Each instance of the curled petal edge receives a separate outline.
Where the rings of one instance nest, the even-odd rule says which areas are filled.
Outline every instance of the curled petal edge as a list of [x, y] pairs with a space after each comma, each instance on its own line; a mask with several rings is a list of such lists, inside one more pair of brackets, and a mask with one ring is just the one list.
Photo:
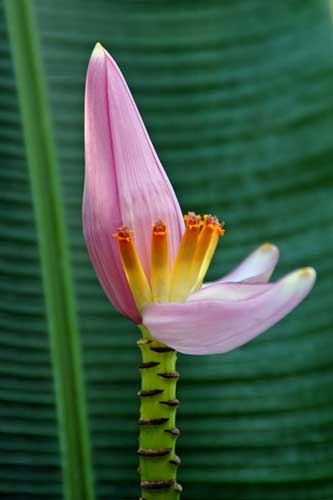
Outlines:
[[208, 286], [212, 284], [230, 282], [262, 283], [268, 282], [276, 266], [279, 259], [279, 249], [274, 245], [270, 243], [264, 243], [251, 253], [236, 267], [226, 275], [212, 283], [205, 284], [204, 286]]
[[143, 324], [155, 338], [182, 353], [198, 355], [224, 353], [232, 350], [246, 343], [272, 326], [284, 317], [300, 303], [311, 290], [315, 282], [316, 274], [312, 268], [304, 268], [287, 275], [267, 288], [264, 293], [260, 293], [248, 298], [231, 300], [208, 300], [192, 301], [184, 303], [152, 304], [145, 307], [143, 311]]

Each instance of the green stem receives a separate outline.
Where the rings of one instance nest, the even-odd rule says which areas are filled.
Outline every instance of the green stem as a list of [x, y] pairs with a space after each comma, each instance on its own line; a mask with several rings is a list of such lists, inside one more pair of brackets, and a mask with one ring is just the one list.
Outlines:
[[140, 427], [139, 446], [138, 452], [140, 465], [139, 469], [141, 480], [142, 495], [141, 500], [178, 500], [182, 488], [176, 481], [177, 468], [180, 462], [179, 458], [175, 453], [175, 443], [180, 431], [175, 426], [176, 412], [179, 402], [176, 398], [176, 385], [179, 375], [176, 371], [176, 352], [152, 338], [146, 328], [141, 325], [140, 329], [143, 336], [138, 342], [142, 355], [142, 363], [139, 365], [142, 383], [139, 395], [141, 402], [139, 423]]
[[37, 228], [38, 240], [42, 266], [43, 281], [53, 366], [62, 458], [63, 477], [65, 498], [69, 500], [94, 500], [94, 492], [85, 401], [85, 396], [78, 328], [76, 316], [68, 250], [69, 246], [66, 235], [65, 224], [50, 115], [47, 101], [45, 79], [43, 71], [32, 0], [5, 0], [5, 8], [21, 112]]

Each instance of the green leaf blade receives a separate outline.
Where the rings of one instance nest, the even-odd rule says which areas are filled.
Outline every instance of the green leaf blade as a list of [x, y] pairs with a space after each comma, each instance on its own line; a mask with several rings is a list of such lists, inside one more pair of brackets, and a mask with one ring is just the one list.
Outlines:
[[[136, 462], [138, 401], [134, 398], [139, 386], [135, 328], [113, 311], [101, 290], [85, 251], [81, 225], [81, 202], [83, 179], [83, 100], [85, 72], [91, 49], [99, 39], [118, 61], [133, 92], [157, 150], [174, 185], [184, 210], [211, 211], [225, 219], [227, 232], [222, 245], [217, 252], [209, 278], [218, 278], [260, 243], [267, 240], [276, 243], [282, 251], [277, 276], [299, 266], [312, 265], [318, 270], [318, 281], [308, 300], [278, 326], [242, 349], [221, 357], [194, 358], [179, 356], [179, 396], [182, 401], [177, 422], [183, 432], [177, 445], [183, 462], [179, 474], [185, 499], [248, 500], [332, 500], [333, 482], [331, 451], [333, 404], [330, 382], [332, 378], [332, 310], [331, 306], [332, 186], [333, 70], [331, 24], [327, 2], [292, 0], [273, 4], [265, 0], [188, 2], [72, 1], [34, 0], [56, 139], [63, 203], [66, 209], [79, 324], [83, 340], [98, 499], [130, 500], [139, 496]], [[3, 335], [3, 343], [20, 354], [19, 362], [11, 357], [8, 370], [20, 370], [19, 395], [31, 387], [25, 378], [48, 379], [47, 347], [40, 324], [35, 318], [37, 305], [22, 291], [34, 282], [31, 270], [40, 268], [25, 257], [27, 268], [16, 279], [30, 313], [13, 300], [5, 306], [6, 323], [12, 336]], [[17, 441], [31, 421], [31, 433], [39, 431], [53, 450], [56, 442], [55, 417], [48, 386], [44, 382], [39, 401], [48, 410], [49, 426], [42, 419], [36, 391], [25, 397], [32, 416], [16, 419], [12, 442]], [[24, 216], [25, 194], [19, 198], [20, 166], [12, 172], [11, 191], [18, 191], [13, 212], [18, 213], [9, 232], [15, 240], [11, 245], [11, 252], [34, 254], [34, 234]], [[50, 469], [48, 495], [44, 469], [37, 468], [36, 475], [16, 474], [10, 492], [34, 500], [39, 483], [39, 497], [46, 500], [60, 494], [58, 476]], [[15, 139], [17, 133], [14, 121], [1, 129], [3, 158], [25, 152]], [[14, 271], [18, 261], [6, 255], [6, 273]], [[4, 65], [2, 89], [11, 85]], [[205, 406], [197, 397], [208, 393], [210, 402]], [[5, 487], [7, 467], [0, 479], [0, 489]], [[21, 319], [22, 336], [14, 331]], [[30, 365], [23, 370], [25, 356]], [[37, 355], [29, 353], [33, 345]]]
[[64, 216], [61, 199], [56, 157], [53, 141], [52, 127], [48, 109], [43, 70], [40, 58], [34, 18], [31, 1], [15, 1], [5, 2], [8, 27], [12, 48], [25, 140], [39, 241], [50, 341], [59, 422], [59, 432], [62, 449], [65, 498], [69, 499], [92, 500], [94, 496], [88, 432], [85, 411], [85, 393], [81, 362], [81, 357], [74, 299]]

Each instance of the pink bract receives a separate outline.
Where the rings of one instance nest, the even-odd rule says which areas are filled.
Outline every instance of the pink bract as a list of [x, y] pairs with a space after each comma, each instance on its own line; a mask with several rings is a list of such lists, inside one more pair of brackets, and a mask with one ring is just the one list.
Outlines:
[[85, 155], [86, 163], [83, 205], [83, 222], [84, 234], [90, 257], [96, 273], [108, 298], [120, 312], [136, 322], [140, 322], [141, 317], [135, 305], [123, 271], [116, 242], [112, 235], [119, 226], [126, 225], [135, 231], [135, 241], [144, 270], [149, 279], [150, 265], [151, 224], [163, 218], [172, 229], [170, 244], [170, 260], [173, 261], [179, 245], [184, 225], [182, 214], [175, 194], [150, 140], [138, 110], [120, 70], [112, 58], [98, 43], [90, 60], [87, 74], [85, 104]]

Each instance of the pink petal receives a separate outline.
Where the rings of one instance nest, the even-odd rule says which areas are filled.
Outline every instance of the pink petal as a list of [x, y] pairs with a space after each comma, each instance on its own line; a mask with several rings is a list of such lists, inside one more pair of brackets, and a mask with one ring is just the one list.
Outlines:
[[269, 243], [265, 243], [259, 247], [245, 258], [240, 264], [225, 276], [219, 280], [216, 281], [221, 282], [235, 282], [244, 281], [248, 283], [264, 283], [268, 281], [279, 259], [279, 249], [274, 245]]
[[157, 304], [148, 305], [143, 311], [143, 323], [155, 338], [181, 352], [189, 354], [209, 354], [226, 352], [241, 346], [273, 325], [281, 319], [299, 304], [310, 291], [314, 283], [316, 274], [312, 268], [305, 268], [288, 275], [274, 284], [268, 286], [266, 291], [244, 299], [226, 300], [211, 300], [193, 301], [185, 303]]
[[135, 321], [140, 321], [140, 317], [127, 284], [120, 261], [116, 242], [112, 235], [120, 225], [126, 225], [135, 230], [135, 238], [140, 258], [148, 277], [150, 264], [151, 224], [160, 219], [165, 219], [170, 227], [170, 247], [171, 261], [175, 257], [184, 226], [181, 211], [172, 187], [159, 161], [130, 92], [118, 67], [109, 54], [98, 43], [92, 55], [87, 72], [85, 110], [85, 141], [86, 167], [83, 208], [83, 226], [88, 249], [93, 265], [101, 283], [110, 301], [124, 314]]
[[272, 283], [268, 284], [253, 284], [241, 282], [237, 283], [226, 283], [219, 281], [205, 286], [193, 293], [188, 297], [188, 301], [217, 300], [234, 301], [247, 299], [259, 294], [267, 292], [270, 289], [276, 285]]

